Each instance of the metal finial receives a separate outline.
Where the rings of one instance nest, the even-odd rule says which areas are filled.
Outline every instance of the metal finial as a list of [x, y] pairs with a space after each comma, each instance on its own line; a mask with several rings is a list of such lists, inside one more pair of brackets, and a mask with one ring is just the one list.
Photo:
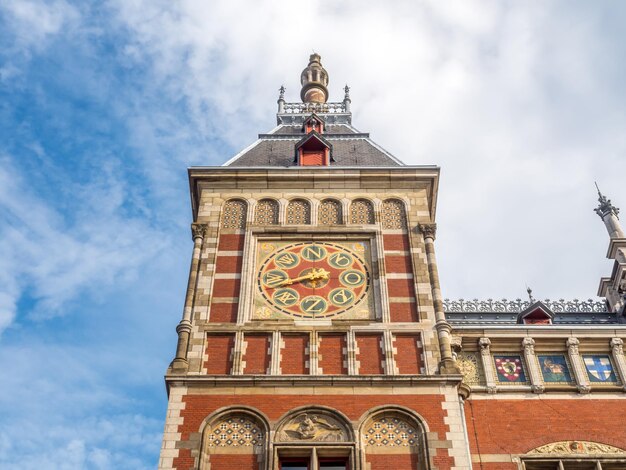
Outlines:
[[346, 84], [344, 88], [344, 90], [346, 97], [349, 97], [350, 87]]
[[285, 85], [281, 85], [281, 87], [279, 89], [279, 99], [284, 99], [284, 95], [286, 90], [284, 86]]
[[595, 185], [598, 192], [598, 198], [599, 206], [593, 210], [603, 219], [607, 214], [613, 213], [617, 218], [620, 210], [616, 207], [612, 205], [611, 200], [602, 194], [596, 182]]
[[533, 303], [536, 301], [532, 295], [532, 290], [531, 288], [527, 286], [526, 288], [529, 298], [530, 302]]

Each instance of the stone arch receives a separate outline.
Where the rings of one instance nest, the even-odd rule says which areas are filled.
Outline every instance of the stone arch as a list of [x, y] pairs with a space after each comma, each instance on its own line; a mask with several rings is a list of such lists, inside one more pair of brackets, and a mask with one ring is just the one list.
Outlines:
[[352, 224], [367, 225], [375, 223], [375, 216], [374, 205], [370, 200], [363, 198], [359, 198], [351, 201], [349, 212], [349, 223]]
[[339, 225], [343, 223], [343, 210], [341, 202], [335, 199], [328, 198], [321, 201], [318, 213], [318, 225]]
[[399, 229], [406, 230], [408, 225], [405, 204], [401, 199], [395, 198], [391, 198], [383, 201], [381, 213], [382, 229]]
[[362, 461], [362, 468], [368, 468], [374, 470], [385, 467], [391, 456], [398, 468], [425, 470], [430, 468], [426, 438], [426, 434], [428, 430], [424, 420], [414, 411], [398, 406], [382, 406], [370, 410], [360, 419], [359, 433]]
[[225, 202], [222, 210], [220, 227], [224, 229], [245, 229], [247, 218], [247, 211], [248, 205], [246, 201], [241, 199], [230, 199]]
[[289, 201], [287, 205], [286, 214], [286, 223], [292, 225], [307, 225], [311, 224], [311, 204], [307, 199], [297, 198]]
[[220, 409], [205, 419], [201, 428], [201, 445], [199, 469], [206, 470], [225, 467], [232, 468], [247, 468], [257, 470], [265, 470], [268, 466], [268, 459], [267, 455], [269, 435], [268, 421], [264, 415], [255, 409], [246, 407]]
[[258, 225], [278, 225], [279, 221], [279, 203], [274, 199], [269, 198], [265, 198], [258, 201], [255, 208], [255, 212], [254, 223]]
[[293, 409], [280, 418], [275, 428], [274, 444], [299, 442], [308, 444], [329, 443], [355, 444], [355, 433], [347, 417], [337, 410], [328, 407], [318, 406], [306, 406]]

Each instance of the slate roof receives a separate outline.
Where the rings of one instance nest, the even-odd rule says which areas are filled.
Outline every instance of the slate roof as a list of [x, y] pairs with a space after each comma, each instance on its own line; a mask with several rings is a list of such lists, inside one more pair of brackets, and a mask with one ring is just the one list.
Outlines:
[[[326, 125], [323, 136], [332, 146], [333, 161], [330, 167], [353, 166], [400, 166], [405, 165], [372, 141], [367, 133], [361, 133], [350, 125], [344, 124]], [[282, 124], [267, 134], [260, 134], [257, 141], [225, 164], [225, 166], [242, 167], [268, 166], [285, 167], [295, 165], [295, 146], [305, 134], [301, 125], [290, 125]]]

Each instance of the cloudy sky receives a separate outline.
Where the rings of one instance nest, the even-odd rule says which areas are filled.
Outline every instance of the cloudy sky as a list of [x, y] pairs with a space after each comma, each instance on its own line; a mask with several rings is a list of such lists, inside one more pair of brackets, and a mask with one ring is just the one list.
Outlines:
[[595, 180], [616, 205], [626, 206], [626, 92], [625, 2], [619, 1], [351, 1], [269, 2], [138, 0], [83, 1], [0, 0], [0, 384], [0, 467], [8, 469], [142, 469], [156, 466], [166, 406], [163, 374], [173, 355], [191, 249], [187, 166], [221, 164], [274, 125], [278, 86], [285, 84], [289, 101], [299, 100], [299, 74], [313, 50], [319, 52], [330, 75], [331, 100], [341, 100], [344, 83], [351, 86], [355, 126], [408, 164], [436, 164], [442, 168], [438, 213], [438, 255], [444, 295], [451, 298], [521, 298], [529, 284], [539, 298], [595, 298], [599, 277], [610, 273], [611, 263], [604, 258], [608, 237], [596, 213]]

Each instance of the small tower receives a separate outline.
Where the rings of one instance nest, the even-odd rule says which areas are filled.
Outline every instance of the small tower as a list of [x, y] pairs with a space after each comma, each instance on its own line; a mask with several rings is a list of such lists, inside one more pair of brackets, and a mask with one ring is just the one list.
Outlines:
[[310, 55], [308, 66], [303, 71], [301, 75], [301, 98], [304, 103], [318, 103], [322, 104], [327, 102], [328, 98], [328, 74], [321, 64], [321, 58], [319, 54], [315, 53]]
[[599, 205], [594, 211], [598, 214], [603, 221], [607, 229], [610, 239], [607, 258], [615, 260], [611, 276], [601, 278], [600, 286], [598, 291], [598, 295], [605, 298], [609, 307], [610, 311], [619, 313], [619, 322], [626, 322], [626, 237], [620, 223], [618, 215], [620, 210], [612, 204], [610, 199], [603, 195], [598, 188], [598, 196]]

